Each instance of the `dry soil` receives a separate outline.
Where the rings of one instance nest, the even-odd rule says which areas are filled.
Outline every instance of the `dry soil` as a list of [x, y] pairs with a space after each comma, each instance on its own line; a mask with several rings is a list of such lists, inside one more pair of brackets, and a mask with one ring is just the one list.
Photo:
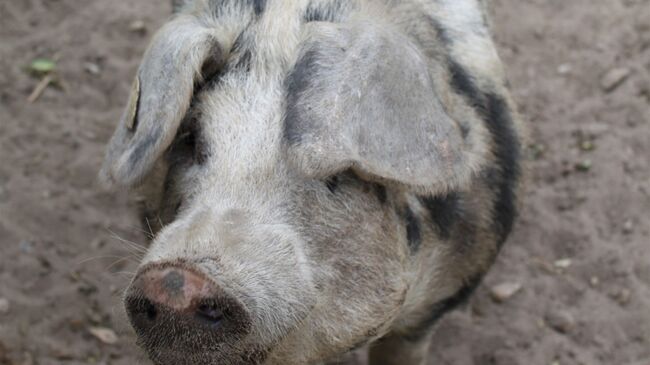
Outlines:
[[[433, 339], [431, 364], [468, 365], [561, 364], [650, 365], [650, 72], [650, 0], [495, 0], [493, 24], [515, 97], [531, 127], [530, 176], [522, 218], [497, 263], [468, 306], [444, 318]], [[165, 0], [0, 0], [0, 365], [59, 364], [148, 364], [136, 347], [118, 298], [136, 264], [128, 244], [113, 237], [138, 242], [144, 241], [129, 201], [122, 195], [102, 192], [94, 182], [104, 147], [125, 105], [132, 77], [149, 38], [171, 12]], [[26, 100], [39, 81], [25, 71], [32, 60], [40, 57], [57, 59], [57, 85], [48, 87], [34, 104]], [[491, 287], [503, 283], [521, 284], [521, 290], [500, 304], [490, 297]], [[112, 328], [118, 339], [103, 336], [105, 343], [90, 332], [92, 327]]]

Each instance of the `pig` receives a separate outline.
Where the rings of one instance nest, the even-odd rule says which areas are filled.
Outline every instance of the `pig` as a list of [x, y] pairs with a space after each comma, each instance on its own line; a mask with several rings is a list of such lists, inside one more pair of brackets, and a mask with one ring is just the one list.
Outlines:
[[432, 330], [443, 315], [466, 301], [481, 281], [513, 227], [519, 204], [525, 130], [508, 90], [504, 70], [492, 40], [483, 0], [195, 0], [174, 2], [175, 15], [155, 34], [135, 77], [128, 105], [108, 146], [100, 175], [106, 184], [133, 192], [141, 203], [143, 222], [155, 235], [124, 295], [125, 308], [141, 347], [156, 365], [270, 364], [326, 364], [355, 349], [367, 349], [369, 364], [426, 364]]

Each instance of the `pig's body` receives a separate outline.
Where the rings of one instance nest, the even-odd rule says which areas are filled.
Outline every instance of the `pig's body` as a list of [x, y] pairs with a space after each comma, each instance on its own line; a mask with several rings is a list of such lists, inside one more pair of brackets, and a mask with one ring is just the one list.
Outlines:
[[510, 231], [516, 211], [522, 129], [505, 86], [503, 73], [487, 28], [482, 3], [476, 0], [349, 1], [317, 0], [292, 1], [196, 0], [180, 6], [181, 10], [156, 36], [138, 73], [131, 102], [109, 148], [102, 176], [109, 182], [134, 187], [143, 197], [146, 223], [158, 232], [126, 297], [127, 309], [142, 345], [157, 364], [317, 364], [369, 343], [371, 364], [424, 364], [430, 331], [437, 319], [468, 297], [484, 275]]

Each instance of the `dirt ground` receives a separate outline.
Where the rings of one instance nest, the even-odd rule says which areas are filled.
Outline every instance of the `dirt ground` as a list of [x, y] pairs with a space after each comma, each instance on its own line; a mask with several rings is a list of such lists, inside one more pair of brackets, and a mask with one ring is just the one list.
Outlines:
[[[495, 0], [494, 24], [499, 45], [520, 110], [530, 122], [533, 140], [529, 152], [531, 177], [520, 222], [493, 270], [468, 306], [443, 319], [433, 339], [431, 364], [468, 365], [562, 364], [650, 365], [650, 122], [650, 1], [642, 0]], [[0, 365], [61, 364], [148, 364], [136, 347], [118, 298], [136, 264], [129, 246], [112, 236], [139, 242], [144, 240], [127, 198], [98, 190], [95, 178], [105, 145], [125, 104], [132, 77], [149, 38], [171, 12], [166, 1], [94, 0], [0, 0]], [[56, 71], [62, 88], [49, 86], [34, 104], [26, 100], [39, 81], [24, 70], [38, 57], [58, 59]], [[521, 284], [521, 290], [501, 304], [491, 299], [490, 288], [501, 283]], [[104, 335], [103, 342], [90, 332], [95, 327], [113, 329], [118, 338]]]

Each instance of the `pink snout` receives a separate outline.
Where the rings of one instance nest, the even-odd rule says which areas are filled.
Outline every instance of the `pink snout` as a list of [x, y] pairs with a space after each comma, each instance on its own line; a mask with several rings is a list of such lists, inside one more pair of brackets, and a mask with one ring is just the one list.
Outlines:
[[205, 351], [214, 350], [216, 345], [222, 344], [229, 347], [247, 334], [250, 329], [250, 317], [242, 303], [227, 292], [196, 267], [186, 263], [156, 263], [145, 266], [137, 275], [127, 292], [125, 304], [129, 318], [138, 336], [140, 344], [151, 353], [159, 354], [164, 351]]

